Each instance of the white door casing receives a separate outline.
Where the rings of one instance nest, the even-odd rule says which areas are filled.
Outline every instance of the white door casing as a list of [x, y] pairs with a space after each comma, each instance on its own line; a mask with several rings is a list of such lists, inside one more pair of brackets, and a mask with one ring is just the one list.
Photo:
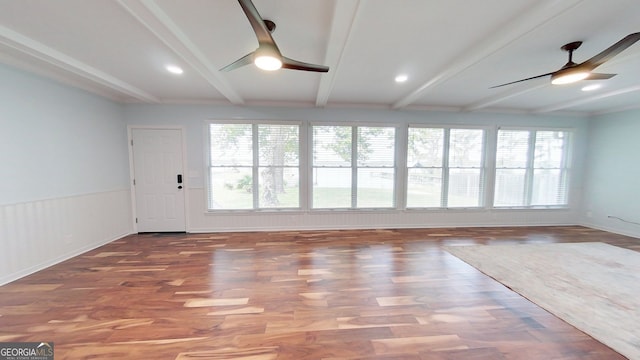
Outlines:
[[135, 201], [135, 209], [138, 232], [182, 232], [186, 230], [185, 211], [185, 191], [183, 158], [182, 129], [136, 129], [131, 130]]

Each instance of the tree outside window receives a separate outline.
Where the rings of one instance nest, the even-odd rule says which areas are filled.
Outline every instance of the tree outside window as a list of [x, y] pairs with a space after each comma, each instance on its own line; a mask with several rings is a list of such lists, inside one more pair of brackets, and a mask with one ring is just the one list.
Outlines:
[[225, 123], [223, 124], [210, 124], [209, 209], [224, 209], [299, 208], [299, 125], [249, 124]]

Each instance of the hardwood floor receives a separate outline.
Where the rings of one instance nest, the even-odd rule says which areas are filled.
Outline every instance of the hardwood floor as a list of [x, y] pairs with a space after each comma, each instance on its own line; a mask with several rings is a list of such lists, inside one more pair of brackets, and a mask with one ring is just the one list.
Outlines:
[[0, 341], [54, 341], [56, 359], [241, 359], [246, 360], [285, 359], [625, 359], [621, 355], [560, 320], [441, 249], [442, 245], [599, 241], [639, 251], [640, 240], [582, 227], [524, 227], [520, 228], [472, 228], [195, 234], [149, 234], [129, 236], [0, 288]]

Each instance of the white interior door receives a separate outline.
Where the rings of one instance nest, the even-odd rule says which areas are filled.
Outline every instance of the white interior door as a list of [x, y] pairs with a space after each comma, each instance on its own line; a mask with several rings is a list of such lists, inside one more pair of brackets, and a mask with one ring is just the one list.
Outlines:
[[185, 207], [183, 161], [182, 131], [178, 129], [132, 129], [134, 173], [137, 227], [138, 232], [182, 232], [186, 230], [185, 217]]

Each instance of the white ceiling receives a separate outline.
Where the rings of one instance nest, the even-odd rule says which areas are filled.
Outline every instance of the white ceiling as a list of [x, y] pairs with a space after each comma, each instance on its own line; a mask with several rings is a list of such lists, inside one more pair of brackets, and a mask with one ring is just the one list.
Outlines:
[[[163, 103], [197, 103], [327, 107], [350, 106], [402, 109], [429, 109], [463, 111], [510, 111], [530, 113], [564, 112], [582, 114], [597, 114], [640, 107], [640, 41], [599, 68], [597, 72], [619, 74], [610, 80], [586, 81], [564, 86], [552, 86], [547, 77], [495, 89], [492, 86], [557, 70], [567, 62], [567, 54], [559, 49], [566, 43], [579, 40], [585, 43], [573, 54], [576, 62], [584, 61], [631, 33], [640, 32], [640, 1], [631, 0], [253, 0], [262, 17], [278, 24], [273, 36], [284, 55], [301, 61], [329, 65], [329, 73], [320, 73], [286, 70], [264, 72], [251, 65], [228, 72], [217, 70], [256, 49], [258, 43], [237, 0], [0, 0], [0, 61], [35, 72], [122, 102]], [[183, 75], [172, 75], [165, 70], [166, 64], [176, 64], [184, 69]], [[586, 83], [602, 83], [602, 88], [591, 92], [580, 91]], [[394, 76], [407, 73], [409, 81], [399, 84], [394, 82]]]

